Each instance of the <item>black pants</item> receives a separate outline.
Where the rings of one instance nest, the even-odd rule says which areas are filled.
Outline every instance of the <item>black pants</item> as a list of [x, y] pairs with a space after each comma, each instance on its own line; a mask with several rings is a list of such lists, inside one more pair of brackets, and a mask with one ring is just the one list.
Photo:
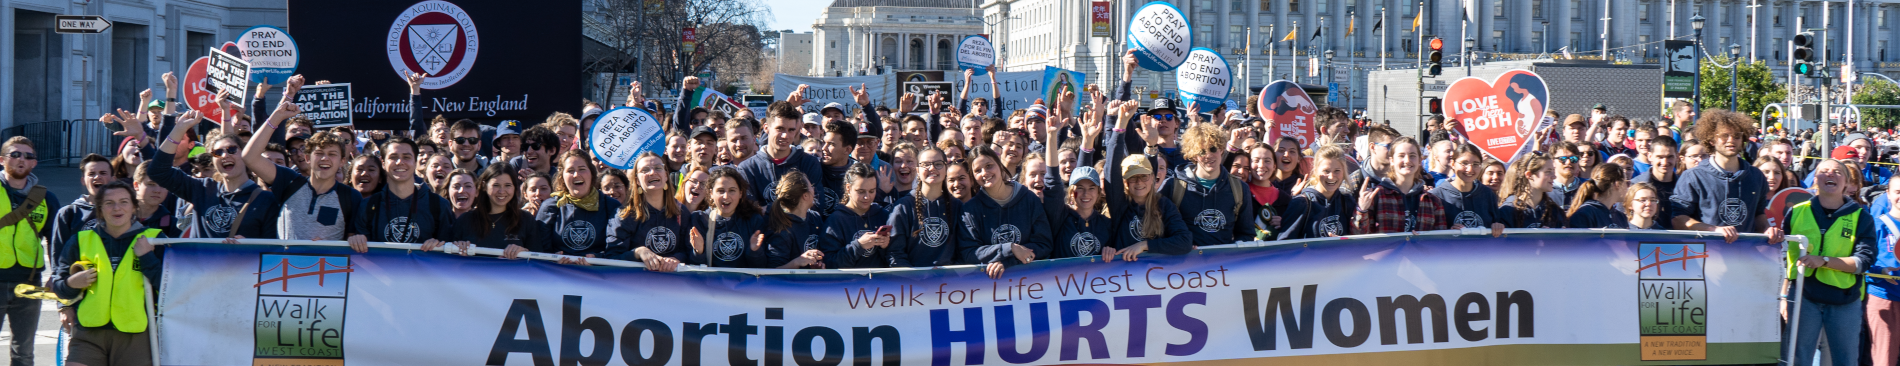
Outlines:
[[34, 344], [37, 336], [36, 332], [42, 307], [42, 301], [37, 299], [23, 298], [16, 296], [12, 289], [20, 284], [13, 282], [0, 282], [0, 314], [5, 317], [0, 319], [0, 324], [9, 325], [12, 341], [9, 349], [11, 353], [11, 366], [30, 366], [34, 364], [33, 360]]

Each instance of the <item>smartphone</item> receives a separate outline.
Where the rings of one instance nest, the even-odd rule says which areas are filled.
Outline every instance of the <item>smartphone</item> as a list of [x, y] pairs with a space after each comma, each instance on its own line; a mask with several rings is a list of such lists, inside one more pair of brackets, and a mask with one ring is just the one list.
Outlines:
[[883, 225], [876, 230], [876, 234], [880, 235], [884, 235], [888, 236], [894, 228], [890, 225]]

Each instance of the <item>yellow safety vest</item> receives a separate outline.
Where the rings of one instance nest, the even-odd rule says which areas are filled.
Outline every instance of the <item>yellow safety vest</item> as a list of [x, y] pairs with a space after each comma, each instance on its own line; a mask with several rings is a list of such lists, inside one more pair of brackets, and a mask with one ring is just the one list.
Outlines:
[[[1810, 240], [1810, 244], [1816, 244], [1815, 239], [1819, 238], [1818, 245], [1811, 251], [1811, 255], [1830, 257], [1848, 257], [1853, 255], [1859, 210], [1837, 218], [1828, 230], [1823, 234], [1813, 216], [1810, 201], [1798, 204], [1790, 209], [1790, 234], [1804, 236]], [[1859, 281], [1858, 275], [1824, 267], [1807, 270], [1807, 275], [1814, 277], [1822, 283], [1843, 289], [1851, 288]], [[1795, 279], [1797, 271], [1793, 268], [1799, 258], [1799, 247], [1795, 245], [1787, 245], [1787, 255], [1789, 266], [1787, 272], [1787, 279]]]
[[[78, 305], [77, 316], [81, 325], [87, 327], [100, 327], [110, 322], [117, 330], [127, 333], [140, 333], [146, 331], [148, 321], [145, 309], [145, 276], [136, 269], [137, 257], [131, 246], [136, 246], [136, 237], [115, 269], [97, 232], [92, 229], [79, 233], [77, 239], [80, 259], [90, 261], [98, 272], [98, 276], [93, 285], [85, 290], [85, 296]], [[156, 238], [160, 233], [160, 229], [145, 229], [137, 237]]]
[[[37, 228], [45, 227], [46, 221], [50, 216], [47, 212], [48, 204], [42, 200], [27, 217], [12, 226], [0, 228], [0, 240], [6, 240], [6, 244], [0, 244], [0, 268], [13, 268], [16, 264], [29, 268], [42, 268], [42, 247]], [[0, 217], [8, 214], [14, 206], [7, 194], [0, 193]]]

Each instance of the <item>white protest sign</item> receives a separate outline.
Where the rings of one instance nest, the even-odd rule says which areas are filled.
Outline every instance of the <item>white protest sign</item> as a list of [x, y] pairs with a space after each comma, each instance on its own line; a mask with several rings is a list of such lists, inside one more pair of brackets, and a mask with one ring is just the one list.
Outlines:
[[245, 99], [249, 97], [247, 93], [249, 83], [250, 65], [242, 59], [213, 47], [210, 51], [209, 61], [207, 65], [207, 80], [212, 94], [222, 91], [229, 91], [226, 100], [243, 105]]
[[858, 106], [850, 89], [864, 86], [873, 104], [889, 105], [895, 102], [891, 75], [875, 75], [851, 77], [809, 77], [775, 74], [772, 85], [773, 101], [782, 101], [796, 91], [799, 85], [809, 85], [803, 97], [810, 101], [805, 107], [809, 111], [816, 111], [822, 105], [834, 102], [843, 104], [850, 108]]
[[302, 111], [300, 115], [312, 121], [313, 126], [320, 129], [335, 126], [349, 125], [353, 124], [351, 86], [347, 83], [303, 87], [297, 94], [294, 100], [299, 106]]
[[975, 75], [983, 75], [987, 73], [986, 68], [995, 63], [995, 54], [993, 45], [987, 37], [980, 35], [971, 35], [966, 37], [959, 43], [956, 55], [959, 69], [973, 69]]
[[631, 170], [635, 161], [640, 154], [647, 152], [661, 152], [665, 139], [663, 125], [654, 116], [643, 109], [630, 107], [617, 107], [603, 114], [597, 119], [588, 135], [588, 148], [596, 159], [616, 169]]
[[300, 56], [296, 42], [288, 33], [274, 26], [260, 25], [247, 30], [235, 42], [238, 46], [240, 58], [251, 64], [250, 82], [257, 83], [279, 84], [284, 82], [295, 73], [300, 61]]
[[1211, 49], [1202, 47], [1193, 49], [1187, 59], [1176, 71], [1178, 90], [1185, 101], [1197, 112], [1207, 112], [1219, 107], [1227, 97], [1231, 88], [1232, 71], [1224, 57]]
[[[998, 72], [995, 77], [996, 82], [995, 89], [1000, 90], [1000, 99], [993, 102], [992, 107], [1006, 114], [1015, 110], [1029, 107], [1035, 99], [1042, 98], [1047, 88], [1044, 87], [1048, 69], [1035, 71]], [[991, 84], [986, 80], [972, 80], [971, 85], [962, 85], [964, 81], [960, 79], [954, 81], [957, 85], [956, 90], [960, 92], [964, 88], [969, 88], [969, 97], [974, 98], [989, 98], [993, 95]]]
[[1179, 9], [1170, 3], [1157, 1], [1143, 6], [1129, 20], [1127, 41], [1130, 49], [1136, 50], [1135, 54], [1141, 67], [1155, 71], [1170, 71], [1180, 66], [1189, 53], [1192, 42], [1192, 30]]

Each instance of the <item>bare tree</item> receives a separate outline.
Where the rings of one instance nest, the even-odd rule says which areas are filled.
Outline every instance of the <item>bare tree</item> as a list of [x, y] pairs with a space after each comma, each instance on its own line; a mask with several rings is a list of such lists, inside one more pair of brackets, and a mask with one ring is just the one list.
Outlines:
[[[605, 34], [602, 42], [634, 57], [603, 63], [613, 69], [623, 68], [636, 57], [639, 61], [640, 79], [647, 84], [646, 90], [653, 91], [677, 88], [681, 79], [707, 69], [718, 75], [732, 75], [720, 78], [721, 85], [742, 80], [756, 71], [763, 46], [760, 30], [770, 16], [770, 10], [757, 0], [593, 0], [586, 8], [595, 14], [587, 17], [589, 29]], [[683, 30], [695, 27], [696, 40], [693, 52], [684, 52]]]

